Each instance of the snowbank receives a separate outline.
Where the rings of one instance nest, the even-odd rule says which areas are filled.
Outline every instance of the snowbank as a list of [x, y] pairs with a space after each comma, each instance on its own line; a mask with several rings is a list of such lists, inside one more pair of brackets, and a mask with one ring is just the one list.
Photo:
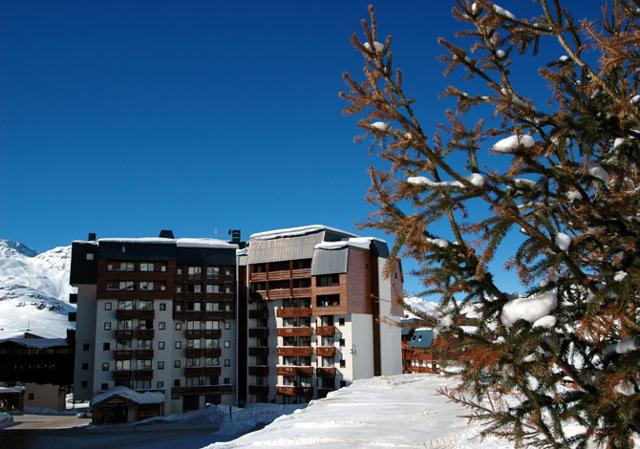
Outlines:
[[513, 447], [500, 439], [488, 438], [482, 441], [478, 437], [480, 427], [476, 424], [471, 425], [459, 416], [465, 413], [463, 408], [450, 402], [436, 391], [443, 387], [454, 387], [456, 379], [432, 375], [397, 375], [358, 380], [349, 387], [330, 393], [327, 398], [311, 402], [308, 407], [277, 419], [263, 429], [243, 436], [233, 441], [210, 445], [206, 449], [224, 449], [257, 447], [270, 448], [317, 448], [319, 444], [332, 449], [372, 447], [402, 448], [503, 449]]

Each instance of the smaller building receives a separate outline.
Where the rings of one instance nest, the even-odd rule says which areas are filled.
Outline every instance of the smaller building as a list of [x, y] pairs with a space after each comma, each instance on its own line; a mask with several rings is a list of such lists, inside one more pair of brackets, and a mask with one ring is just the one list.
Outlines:
[[23, 408], [25, 388], [24, 386], [15, 386], [13, 387], [0, 387], [0, 412], [11, 412], [17, 410], [22, 410]]
[[137, 392], [124, 386], [117, 386], [94, 396], [90, 404], [92, 411], [93, 424], [114, 423], [123, 423], [141, 420], [149, 417], [162, 416], [164, 413], [164, 408], [165, 394], [158, 392]]
[[403, 363], [405, 372], [416, 373], [439, 373], [439, 365], [434, 357], [432, 350], [433, 338], [433, 329], [428, 327], [418, 327], [411, 330], [406, 334], [411, 336], [403, 341]]

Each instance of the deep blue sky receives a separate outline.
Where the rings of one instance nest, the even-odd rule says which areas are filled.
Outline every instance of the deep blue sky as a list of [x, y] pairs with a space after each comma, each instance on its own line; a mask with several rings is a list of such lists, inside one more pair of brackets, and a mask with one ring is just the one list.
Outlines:
[[[244, 235], [273, 228], [322, 223], [350, 230], [372, 210], [363, 198], [369, 185], [367, 168], [375, 162], [364, 145], [354, 144], [355, 118], [341, 115], [343, 104], [336, 93], [343, 88], [340, 72], [360, 73], [361, 59], [349, 42], [351, 32], [359, 30], [359, 19], [366, 16], [367, 1], [337, 0], [318, 2], [296, 1], [63, 1], [0, 0], [0, 238], [18, 240], [40, 251], [84, 237], [91, 230], [102, 236], [155, 236], [160, 228], [172, 228], [178, 236], [225, 236], [228, 228], [241, 227]], [[445, 103], [438, 95], [450, 81], [442, 77], [443, 66], [435, 58], [444, 51], [436, 43], [437, 36], [451, 37], [459, 24], [450, 16], [451, 0], [417, 0], [376, 2], [381, 32], [394, 35], [395, 64], [404, 68], [408, 91], [419, 100], [418, 111], [427, 126], [442, 120]], [[510, 0], [502, 4], [516, 14], [529, 14], [534, 6], [529, 1]], [[592, 14], [598, 2], [568, 2], [591, 9], [583, 14]], [[417, 280], [407, 279], [410, 293], [420, 290]], [[532, 87], [531, 96], [546, 96], [545, 90]], [[502, 282], [508, 290], [515, 285], [508, 275]], [[536, 72], [520, 72], [523, 84]]]

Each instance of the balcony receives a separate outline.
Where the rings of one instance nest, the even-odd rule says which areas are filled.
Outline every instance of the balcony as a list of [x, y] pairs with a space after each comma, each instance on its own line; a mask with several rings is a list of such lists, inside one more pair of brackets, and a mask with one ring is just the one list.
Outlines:
[[333, 346], [326, 346], [322, 347], [317, 347], [316, 350], [316, 354], [317, 356], [328, 357], [334, 357], [336, 352], [336, 348]]
[[268, 338], [269, 334], [269, 329], [267, 328], [251, 328], [253, 329], [249, 329], [249, 337], [254, 338]]
[[142, 339], [152, 339], [154, 335], [154, 329], [128, 329], [124, 330], [120, 329], [115, 331], [115, 339], [129, 339], [133, 338]]
[[292, 291], [292, 297], [296, 297], [298, 298], [303, 297], [307, 297], [311, 296], [311, 287], [304, 287], [300, 288], [293, 288]]
[[116, 310], [116, 320], [143, 319], [154, 319], [155, 315], [155, 310]]
[[276, 386], [276, 393], [280, 395], [287, 396], [300, 396], [310, 398], [313, 396], [313, 387], [282, 386]]
[[233, 391], [233, 386], [230, 384], [223, 384], [221, 385], [212, 385], [194, 386], [176, 387], [172, 387], [171, 391], [172, 395], [172, 399], [176, 399], [183, 395], [198, 394], [231, 394]]
[[289, 298], [292, 296], [291, 293], [292, 290], [289, 288], [280, 288], [278, 289], [270, 289], [266, 292], [266, 296], [270, 299], [278, 299]]
[[310, 376], [313, 374], [314, 368], [310, 366], [277, 366], [276, 370], [276, 374], [280, 376]]
[[188, 339], [206, 338], [215, 339], [219, 339], [221, 336], [221, 330], [217, 329], [210, 329], [206, 330], [203, 329], [199, 330], [185, 330], [185, 338]]
[[277, 356], [289, 356], [293, 357], [298, 356], [311, 357], [313, 351], [311, 347], [299, 347], [291, 346], [287, 347], [277, 347]]
[[262, 376], [268, 376], [269, 374], [269, 367], [267, 366], [250, 366], [248, 369], [249, 375]]
[[285, 328], [276, 328], [276, 335], [280, 337], [310, 337], [312, 334], [312, 327], [287, 327]]
[[277, 317], [285, 318], [298, 317], [310, 317], [312, 313], [310, 308], [278, 308], [276, 314]]
[[291, 272], [291, 277], [295, 279], [306, 278], [310, 278], [311, 276], [311, 269], [309, 268], [304, 268], [300, 269], [293, 269]]
[[267, 274], [267, 278], [269, 281], [282, 280], [286, 280], [291, 278], [291, 271], [287, 269], [288, 270], [281, 270], [269, 271]]
[[188, 367], [184, 369], [185, 377], [190, 377], [211, 376], [219, 376], [221, 373], [221, 369], [218, 367]]
[[127, 360], [135, 358], [136, 359], [153, 359], [153, 350], [149, 349], [147, 350], [116, 350], [114, 354], [115, 360]]
[[336, 368], [334, 367], [319, 367], [317, 368], [316, 369], [316, 375], [319, 377], [331, 378], [335, 378], [336, 376]]
[[139, 380], [151, 380], [153, 376], [153, 369], [143, 369], [141, 370], [125, 370], [113, 371], [113, 376], [114, 380], [118, 381]]
[[187, 358], [200, 357], [220, 357], [221, 353], [221, 348], [185, 348], [185, 355]]
[[174, 319], [183, 320], [218, 320], [231, 319], [235, 318], [235, 311], [196, 311], [182, 310], [180, 311], [174, 311]]
[[316, 335], [321, 336], [334, 336], [335, 332], [336, 331], [335, 326], [317, 326], [316, 329]]
[[250, 347], [249, 350], [249, 356], [257, 357], [264, 356], [268, 356], [269, 351], [267, 347]]
[[249, 310], [249, 318], [256, 319], [264, 319], [268, 318], [268, 309], [264, 308], [264, 309], [253, 310]]
[[251, 385], [247, 388], [249, 388], [249, 394], [256, 395], [268, 395], [269, 391], [269, 386], [265, 385]]
[[250, 282], [263, 282], [267, 280], [267, 276], [266, 272], [254, 272], [250, 274]]

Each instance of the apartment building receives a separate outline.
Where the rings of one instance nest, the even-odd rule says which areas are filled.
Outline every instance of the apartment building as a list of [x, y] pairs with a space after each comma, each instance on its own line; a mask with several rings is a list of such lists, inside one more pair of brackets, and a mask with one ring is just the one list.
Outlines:
[[248, 334], [248, 402], [265, 402], [296, 403], [324, 397], [329, 392], [349, 384], [354, 380], [379, 375], [397, 374], [402, 372], [400, 321], [402, 314], [402, 271], [399, 261], [389, 268], [386, 263], [389, 253], [386, 242], [372, 238], [363, 238], [347, 232], [321, 225], [312, 225], [253, 234], [246, 249], [239, 253], [238, 262], [247, 274]]
[[[174, 238], [171, 231], [162, 231], [159, 238], [98, 238], [92, 233], [87, 240], [72, 243], [71, 283], [79, 290], [72, 298], [78, 303], [74, 381], [75, 400], [87, 400], [118, 387], [127, 387], [139, 393], [151, 392], [164, 394], [163, 414], [176, 413], [202, 408], [206, 403], [243, 404], [254, 402], [307, 402], [361, 378], [402, 372], [401, 332], [402, 300], [402, 273], [399, 261], [389, 268], [387, 243], [373, 238], [364, 238], [326, 226], [316, 225], [256, 233], [245, 246], [236, 230], [230, 242], [213, 239]], [[104, 410], [105, 415], [131, 417], [131, 410]], [[132, 393], [121, 402], [140, 396]]]
[[235, 404], [234, 385], [236, 378], [236, 302], [237, 298], [236, 253], [239, 244], [213, 239], [174, 238], [171, 231], [162, 231], [159, 238], [97, 238], [91, 233], [88, 240], [73, 242], [70, 281], [78, 289], [76, 318], [77, 324], [74, 378], [75, 400], [89, 400], [97, 394], [121, 385], [136, 391], [156, 391], [164, 394], [163, 410], [169, 414], [202, 408], [207, 403]]

